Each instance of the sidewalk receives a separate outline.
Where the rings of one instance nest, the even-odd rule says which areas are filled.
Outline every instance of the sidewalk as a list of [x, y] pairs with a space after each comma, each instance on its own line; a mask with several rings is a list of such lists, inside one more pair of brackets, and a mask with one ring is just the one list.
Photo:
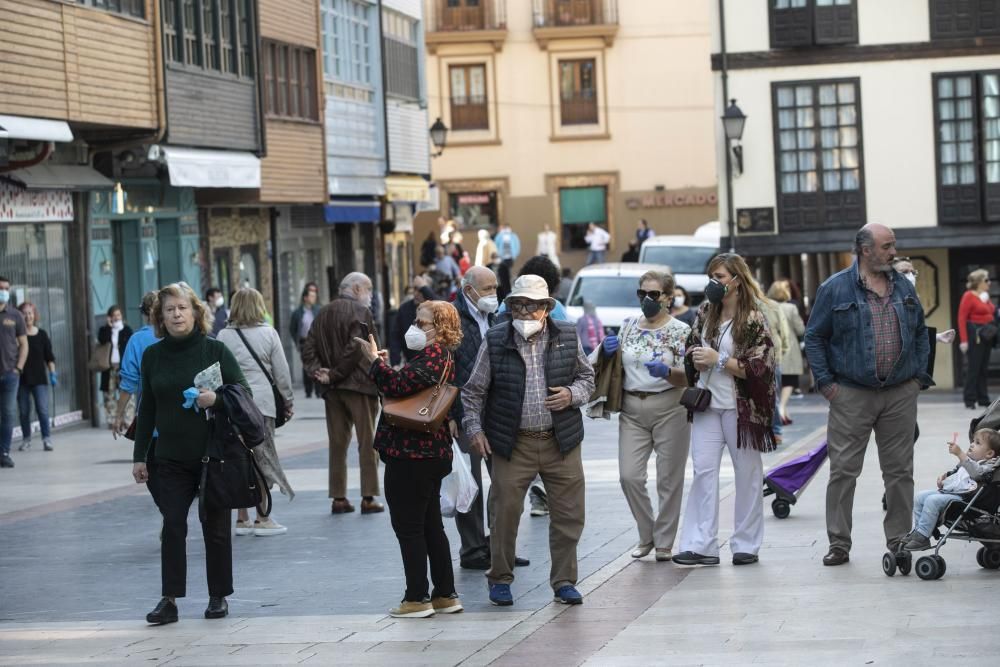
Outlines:
[[[56, 452], [18, 456], [18, 468], [0, 476], [0, 506], [11, 510], [0, 517], [0, 664], [293, 664], [519, 665], [780, 664], [936, 664], [948, 660], [971, 664], [995, 663], [995, 602], [1000, 577], [975, 565], [976, 546], [953, 542], [941, 551], [949, 566], [945, 578], [934, 582], [882, 574], [881, 491], [875, 448], [871, 447], [855, 500], [855, 544], [850, 565], [826, 569], [819, 562], [826, 550], [824, 515], [825, 467], [782, 522], [765, 506], [765, 542], [759, 565], [734, 569], [724, 545], [721, 568], [690, 569], [628, 557], [636, 532], [617, 483], [617, 422], [586, 422], [587, 523], [580, 549], [582, 608], [552, 604], [547, 582], [547, 519], [523, 517], [518, 550], [533, 562], [517, 572], [514, 608], [489, 607], [482, 573], [456, 569], [456, 580], [467, 611], [456, 616], [399, 622], [384, 613], [400, 597], [402, 573], [387, 514], [330, 516], [326, 499], [326, 442], [320, 402], [298, 398], [298, 417], [279, 433], [279, 451], [297, 495], [293, 504], [276, 497], [275, 516], [291, 530], [281, 538], [233, 538], [237, 593], [229, 600], [233, 616], [221, 621], [204, 621], [203, 549], [196, 518], [191, 520], [189, 597], [180, 601], [181, 623], [149, 629], [141, 619], [158, 597], [158, 518], [143, 488], [129, 484], [128, 446], [107, 442], [104, 433], [60, 434]], [[943, 444], [956, 431], [965, 434], [970, 416], [950, 394], [929, 394], [922, 399], [916, 467], [917, 489], [927, 487], [952, 461]], [[765, 470], [813, 446], [823, 435], [825, 403], [811, 396], [790, 405], [796, 423], [786, 430], [785, 447], [765, 458]], [[723, 464], [721, 538], [727, 537], [732, 525], [731, 468]], [[458, 541], [453, 522], [445, 521], [455, 553]], [[357, 485], [356, 455], [352, 455], [351, 485]], [[93, 494], [79, 510], [80, 493]]]

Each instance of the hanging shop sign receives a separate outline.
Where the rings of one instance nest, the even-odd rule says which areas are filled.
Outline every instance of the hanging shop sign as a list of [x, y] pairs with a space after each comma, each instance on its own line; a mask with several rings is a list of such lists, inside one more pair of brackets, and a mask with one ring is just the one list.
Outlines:
[[23, 223], [57, 221], [71, 222], [75, 218], [71, 193], [67, 191], [47, 190], [24, 190], [6, 182], [0, 181], [0, 223]]
[[630, 209], [644, 209], [667, 208], [699, 206], [715, 206], [718, 202], [717, 193], [712, 189], [699, 189], [697, 190], [669, 191], [659, 191], [638, 197], [631, 197], [626, 199], [626, 206]]

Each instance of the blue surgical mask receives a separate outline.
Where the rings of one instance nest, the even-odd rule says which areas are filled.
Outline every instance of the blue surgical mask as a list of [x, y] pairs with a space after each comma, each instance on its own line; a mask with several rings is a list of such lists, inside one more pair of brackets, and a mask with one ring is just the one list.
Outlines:
[[0, 302], [5, 304], [9, 302], [10, 298], [10, 290], [0, 290]]

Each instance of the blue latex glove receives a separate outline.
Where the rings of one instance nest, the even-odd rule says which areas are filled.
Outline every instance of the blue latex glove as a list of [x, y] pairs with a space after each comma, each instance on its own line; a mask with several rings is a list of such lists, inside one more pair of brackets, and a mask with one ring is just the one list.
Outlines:
[[58, 386], [58, 373], [55, 371], [49, 371], [49, 379], [50, 385], [54, 387]]
[[670, 367], [664, 363], [659, 361], [644, 362], [644, 365], [651, 376], [665, 379], [669, 377], [670, 371]]
[[602, 344], [604, 349], [605, 353], [610, 354], [614, 354], [619, 348], [619, 339], [617, 335], [609, 335], [604, 339]]
[[183, 395], [186, 400], [183, 404], [183, 408], [188, 409], [194, 409], [196, 413], [200, 411], [196, 401], [200, 393], [198, 389], [194, 387], [191, 387], [183, 391]]

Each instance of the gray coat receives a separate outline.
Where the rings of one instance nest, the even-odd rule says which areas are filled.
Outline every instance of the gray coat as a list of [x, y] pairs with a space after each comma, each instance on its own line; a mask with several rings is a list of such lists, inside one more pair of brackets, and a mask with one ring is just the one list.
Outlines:
[[[272, 377], [287, 405], [291, 405], [294, 399], [291, 375], [279, 336], [272, 326], [266, 325], [242, 328], [242, 332]], [[252, 389], [254, 400], [264, 416], [275, 419], [276, 409], [272, 389], [264, 374], [249, 352], [235, 329], [231, 325], [219, 332], [217, 339], [226, 345], [234, 355]]]
[[787, 351], [780, 363], [782, 374], [795, 375], [801, 375], [804, 371], [803, 359], [800, 346], [800, 342], [805, 332], [805, 326], [796, 306], [788, 301], [779, 304], [788, 324], [788, 329], [790, 333]]

